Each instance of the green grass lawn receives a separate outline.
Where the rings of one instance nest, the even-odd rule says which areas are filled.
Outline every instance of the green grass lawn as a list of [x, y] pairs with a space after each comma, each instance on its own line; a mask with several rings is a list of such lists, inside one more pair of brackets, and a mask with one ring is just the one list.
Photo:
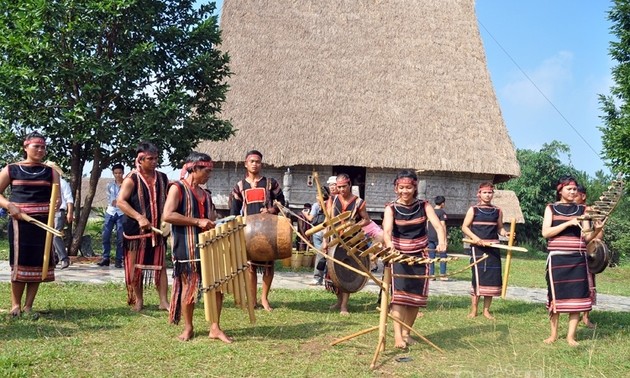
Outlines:
[[[543, 306], [515, 301], [497, 301], [492, 305], [498, 320], [490, 321], [483, 318], [467, 319], [469, 297], [433, 296], [423, 318], [418, 319], [415, 329], [443, 349], [444, 354], [421, 342], [404, 351], [394, 349], [390, 325], [386, 346], [374, 371], [368, 369], [377, 343], [377, 333], [373, 332], [332, 347], [331, 341], [379, 324], [379, 315], [376, 309], [376, 294], [360, 293], [351, 295], [351, 317], [343, 317], [327, 308], [335, 297], [323, 290], [273, 290], [271, 298], [276, 309], [271, 313], [256, 311], [257, 324], [249, 324], [247, 313], [234, 307], [229, 296], [222, 319], [223, 329], [237, 340], [229, 346], [207, 338], [207, 326], [200, 308], [195, 313], [196, 335], [191, 342], [180, 342], [176, 338], [183, 327], [167, 324], [167, 312], [157, 311], [157, 297], [154, 290], [147, 291], [147, 309], [138, 315], [126, 307], [126, 291], [122, 285], [94, 285], [53, 283], [42, 285], [35, 306], [42, 314], [39, 320], [9, 319], [5, 310], [0, 319], [0, 377], [70, 376], [87, 377], [131, 376], [136, 377], [233, 377], [339, 377], [343, 376], [362, 377], [381, 376], [394, 377], [483, 377], [490, 376], [547, 377], [625, 377], [630, 368], [630, 313], [594, 312], [591, 318], [600, 325], [595, 331], [580, 326], [578, 333], [579, 346], [571, 349], [563, 339], [551, 346], [541, 342], [548, 336], [548, 319]], [[2, 283], [0, 289], [3, 309], [9, 308], [9, 283]], [[561, 316], [560, 329], [562, 337], [566, 332], [567, 316]], [[397, 362], [398, 357], [409, 357], [409, 362]]]
[[[167, 324], [167, 312], [157, 311], [157, 296], [153, 289], [147, 290], [147, 309], [139, 314], [131, 312], [126, 305], [126, 290], [122, 284], [94, 285], [58, 282], [42, 285], [34, 308], [42, 313], [40, 320], [8, 319], [10, 283], [0, 283], [0, 377], [76, 376], [81, 377], [160, 377], [164, 376], [187, 377], [263, 377], [272, 376], [337, 377], [345, 375], [356, 377], [386, 376], [391, 377], [507, 377], [623, 377], [630, 369], [630, 313], [594, 311], [590, 318], [599, 325], [595, 331], [580, 326], [578, 333], [579, 346], [571, 349], [562, 338], [566, 335], [567, 315], [560, 317], [560, 340], [551, 346], [541, 343], [549, 334], [548, 318], [543, 305], [514, 301], [495, 301], [492, 308], [497, 318], [494, 322], [481, 317], [471, 320], [466, 318], [470, 303], [468, 296], [432, 296], [422, 318], [416, 322], [415, 329], [444, 350], [444, 355], [422, 341], [405, 351], [394, 349], [390, 322], [386, 348], [373, 372], [369, 368], [377, 342], [377, 333], [373, 332], [331, 347], [331, 341], [379, 324], [376, 294], [364, 292], [351, 295], [351, 317], [343, 317], [328, 308], [335, 296], [322, 290], [273, 290], [271, 297], [275, 310], [271, 313], [257, 310], [257, 324], [251, 325], [245, 312], [235, 307], [229, 295], [222, 319], [223, 329], [237, 341], [228, 346], [207, 338], [207, 325], [200, 305], [195, 314], [196, 336], [191, 342], [180, 342], [176, 338], [183, 327]], [[544, 258], [514, 257], [509, 286], [544, 287]], [[629, 269], [626, 264], [597, 275], [598, 293], [630, 296]], [[449, 263], [449, 271], [455, 271], [467, 265], [467, 258]], [[0, 246], [0, 259], [7, 259], [7, 246], [5, 241]], [[469, 280], [469, 270], [456, 275], [456, 279]], [[409, 357], [409, 362], [398, 362], [398, 357]]]

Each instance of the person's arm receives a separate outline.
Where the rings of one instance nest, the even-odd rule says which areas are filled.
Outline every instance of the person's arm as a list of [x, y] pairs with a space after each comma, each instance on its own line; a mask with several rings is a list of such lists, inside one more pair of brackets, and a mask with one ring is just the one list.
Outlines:
[[363, 227], [369, 224], [370, 224], [371, 220], [368, 213], [367, 212], [366, 207], [367, 209], [366, 203], [365, 201], [361, 201], [361, 203], [357, 212], [361, 218], [361, 220], [356, 223], [362, 227]]
[[272, 180], [270, 188], [271, 204], [272, 207], [265, 209], [266, 208], [261, 209], [261, 212], [267, 212], [273, 214], [279, 214], [279, 209], [275, 202], [276, 200], [284, 207], [286, 203], [285, 198], [281, 187], [279, 183], [275, 179], [269, 178], [269, 180]]
[[506, 231], [503, 224], [503, 215], [501, 210], [499, 208], [499, 215], [497, 221], [497, 231], [499, 235], [505, 237], [509, 237], [509, 232]]
[[382, 225], [383, 229], [383, 241], [386, 248], [393, 248], [392, 238], [393, 222], [393, 214], [391, 206], [386, 206], [384, 212]]
[[230, 215], [241, 215], [242, 209], [243, 209], [243, 205], [242, 194], [241, 194], [237, 183], [230, 194]]
[[473, 207], [470, 207], [466, 214], [461, 228], [464, 234], [473, 241], [473, 244], [479, 245], [483, 246], [484, 244], [482, 240], [475, 234], [474, 234], [470, 228], [472, 224], [474, 217], [474, 211]]
[[67, 181], [62, 180], [60, 181], [61, 185], [62, 191], [61, 195], [63, 196], [66, 203], [66, 219], [68, 224], [72, 224], [74, 217], [74, 201], [71, 187]]
[[19, 220], [23, 219], [21, 217], [22, 210], [16, 205], [10, 202], [4, 195], [5, 190], [10, 184], [11, 180], [8, 171], [10, 166], [6, 166], [0, 173], [0, 206], [6, 209], [11, 217]]
[[128, 177], [123, 180], [119, 194], [117, 198], [117, 204], [119, 209], [126, 215], [130, 218], [135, 219], [138, 223], [141, 230], [147, 232], [151, 230], [151, 224], [147, 218], [143, 215], [137, 211], [130, 205], [128, 201], [130, 198], [135, 186], [133, 181], [131, 177]]
[[173, 225], [184, 226], [195, 226], [203, 230], [208, 230], [215, 227], [215, 225], [213, 221], [209, 219], [188, 217], [177, 212], [180, 203], [181, 193], [179, 187], [176, 185], [171, 185], [168, 192], [162, 216], [162, 220]]
[[428, 202], [425, 202], [424, 205], [425, 212], [429, 221], [435, 230], [437, 234], [438, 238], [438, 244], [436, 247], [436, 252], [443, 252], [447, 250], [446, 227], [442, 223], [435, 212], [435, 211]]

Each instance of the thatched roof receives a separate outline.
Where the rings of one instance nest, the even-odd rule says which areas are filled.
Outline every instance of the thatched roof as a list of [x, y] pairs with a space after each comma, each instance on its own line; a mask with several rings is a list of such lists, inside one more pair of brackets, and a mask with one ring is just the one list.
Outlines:
[[254, 148], [263, 151], [265, 163], [275, 166], [314, 165], [345, 165], [375, 168], [411, 168], [416, 170], [494, 174], [499, 181], [520, 174], [514, 148], [506, 129], [491, 82], [472, 0], [423, 0], [283, 1], [225, 0], [221, 20], [223, 43], [220, 48], [230, 54], [230, 66], [234, 74], [229, 81], [231, 87], [223, 113], [239, 131], [228, 142], [204, 142], [199, 149], [210, 154], [216, 161], [242, 161], [247, 150]]
[[516, 221], [516, 223], [525, 223], [524, 217], [522, 213], [519, 200], [514, 191], [508, 190], [495, 190], [492, 203], [502, 209], [503, 215], [503, 219], [504, 223], [509, 223], [513, 217]]
[[[108, 206], [107, 187], [108, 183], [114, 180], [113, 178], [100, 178], [98, 182], [93, 201], [91, 208], [105, 208]], [[86, 202], [85, 201], [85, 196], [87, 195], [89, 188], [89, 178], [85, 177], [82, 181], [81, 193], [83, 198], [82, 203]]]

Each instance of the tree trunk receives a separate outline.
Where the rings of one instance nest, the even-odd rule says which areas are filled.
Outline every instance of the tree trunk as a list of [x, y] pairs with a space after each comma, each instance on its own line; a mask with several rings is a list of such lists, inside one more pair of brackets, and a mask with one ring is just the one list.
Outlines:
[[[75, 193], [75, 215], [76, 215], [74, 227], [72, 234], [72, 239], [69, 250], [69, 255], [73, 256], [77, 256], [81, 246], [82, 239], [91, 211], [93, 201], [96, 191], [98, 183], [102, 173], [102, 161], [99, 159], [94, 159], [93, 166], [89, 178], [89, 185], [87, 194], [85, 197], [85, 203], [82, 203], [83, 194], [81, 191], [82, 176], [77, 174], [73, 177], [72, 184], [73, 193]], [[73, 172], [82, 172], [83, 168], [76, 158], [77, 164], [75, 169], [75, 159], [73, 155], [72, 164]]]

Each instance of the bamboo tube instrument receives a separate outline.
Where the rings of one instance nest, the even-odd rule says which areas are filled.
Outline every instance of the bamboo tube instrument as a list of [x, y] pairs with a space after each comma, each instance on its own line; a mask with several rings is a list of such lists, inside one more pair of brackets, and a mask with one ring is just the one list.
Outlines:
[[[52, 251], [52, 247], [53, 233], [47, 230], [45, 241], [44, 252], [43, 257], [42, 276], [42, 280], [45, 280], [47, 278], [50, 261], [50, 256]], [[54, 224], [57, 201], [59, 197], [59, 184], [55, 183], [52, 186], [50, 201], [49, 206], [49, 210], [47, 226], [50, 228], [54, 228]]]

